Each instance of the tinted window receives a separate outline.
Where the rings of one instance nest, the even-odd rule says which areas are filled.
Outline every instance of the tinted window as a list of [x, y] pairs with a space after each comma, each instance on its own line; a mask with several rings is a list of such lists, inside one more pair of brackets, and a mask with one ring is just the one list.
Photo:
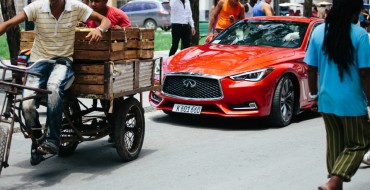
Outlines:
[[228, 28], [217, 36], [212, 42], [212, 44], [244, 45], [261, 46], [288, 47], [291, 48], [295, 48], [300, 46], [306, 33], [308, 23], [293, 22], [283, 21], [255, 21], [241, 21], [235, 24]]
[[133, 11], [133, 4], [127, 4], [121, 8], [124, 12], [129, 12]]
[[145, 10], [145, 4], [143, 3], [135, 3], [134, 10], [132, 11], [141, 11]]
[[149, 3], [145, 4], [145, 10], [156, 9], [157, 7], [155, 3]]

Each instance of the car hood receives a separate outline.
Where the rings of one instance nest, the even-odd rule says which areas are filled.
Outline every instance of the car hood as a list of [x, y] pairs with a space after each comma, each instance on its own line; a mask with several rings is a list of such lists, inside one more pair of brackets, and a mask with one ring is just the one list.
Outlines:
[[296, 54], [297, 58], [303, 58], [304, 54], [299, 55], [294, 52], [298, 49], [269, 47], [253, 46], [218, 45], [213, 45], [207, 44], [189, 48], [179, 52], [169, 59], [165, 64], [166, 72], [181, 72], [203, 74], [221, 76], [219, 77], [228, 76], [247, 71], [268, 67], [280, 62], [292, 59]]

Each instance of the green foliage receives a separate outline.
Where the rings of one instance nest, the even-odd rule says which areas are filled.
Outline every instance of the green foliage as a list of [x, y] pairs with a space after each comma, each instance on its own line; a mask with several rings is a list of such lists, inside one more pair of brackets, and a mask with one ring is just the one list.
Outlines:
[[9, 50], [7, 42], [6, 37], [7, 36], [3, 35], [1, 36], [0, 37], [0, 57], [6, 60], [10, 59]]
[[[171, 33], [169, 32], [160, 31], [156, 31], [155, 35], [154, 50], [156, 51], [169, 50], [171, 46]], [[7, 45], [6, 35], [2, 35], [4, 36], [0, 36], [0, 57], [1, 57], [6, 60], [10, 58], [9, 54], [8, 43]], [[205, 39], [204, 37], [200, 39], [199, 44], [204, 44]]]

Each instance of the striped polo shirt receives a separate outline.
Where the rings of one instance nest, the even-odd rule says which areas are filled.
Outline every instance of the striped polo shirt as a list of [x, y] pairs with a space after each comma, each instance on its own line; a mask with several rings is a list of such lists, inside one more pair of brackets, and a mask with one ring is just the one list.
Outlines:
[[72, 61], [73, 50], [74, 52], [75, 28], [79, 20], [80, 21], [85, 22], [89, 17], [93, 10], [82, 2], [74, 0], [65, 0], [65, 11], [61, 15], [58, 20], [51, 14], [50, 5], [49, 0], [38, 0], [23, 8], [28, 18], [28, 21], [33, 21], [35, 24], [35, 40], [32, 49], [30, 60], [34, 62], [40, 59], [47, 59], [58, 56], [63, 57], [69, 57]]

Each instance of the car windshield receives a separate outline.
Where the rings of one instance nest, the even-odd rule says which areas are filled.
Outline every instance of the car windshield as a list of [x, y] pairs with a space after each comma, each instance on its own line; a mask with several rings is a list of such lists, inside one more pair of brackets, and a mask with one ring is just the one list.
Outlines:
[[237, 45], [264, 46], [282, 47], [291, 48], [296, 48], [300, 46], [307, 31], [308, 23], [287, 21], [270, 21], [242, 20], [226, 29], [217, 36], [211, 43], [212, 44]]

